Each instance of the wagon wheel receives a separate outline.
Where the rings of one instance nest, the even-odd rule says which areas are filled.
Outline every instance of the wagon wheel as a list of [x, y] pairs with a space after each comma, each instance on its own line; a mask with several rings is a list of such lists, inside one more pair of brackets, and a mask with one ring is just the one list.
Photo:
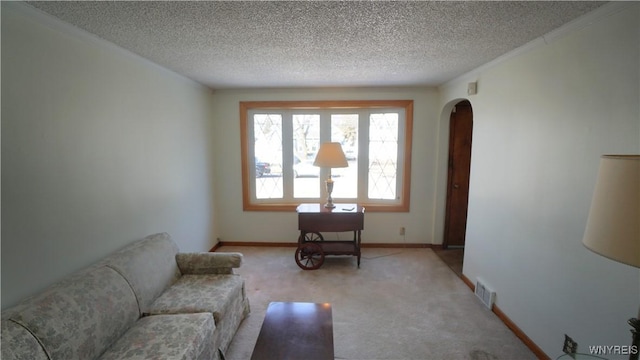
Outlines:
[[304, 232], [304, 238], [302, 234], [301, 237], [303, 238], [299, 239], [299, 243], [301, 239], [304, 242], [323, 241], [324, 241], [324, 239], [322, 235], [318, 232], [307, 232], [305, 234]]
[[295, 261], [299, 267], [305, 270], [314, 270], [319, 268], [323, 264], [324, 260], [324, 253], [321, 246], [314, 242], [309, 242], [301, 245], [296, 249], [295, 256]]

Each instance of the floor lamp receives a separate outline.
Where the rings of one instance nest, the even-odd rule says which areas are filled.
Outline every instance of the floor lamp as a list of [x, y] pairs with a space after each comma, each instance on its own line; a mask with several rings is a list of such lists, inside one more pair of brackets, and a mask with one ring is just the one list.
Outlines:
[[326, 181], [326, 189], [328, 194], [327, 201], [324, 208], [335, 208], [331, 195], [333, 190], [333, 181], [331, 177], [331, 168], [339, 168], [348, 167], [348, 162], [339, 142], [327, 142], [321, 144], [313, 164], [315, 166], [327, 168], [329, 169], [329, 175]]
[[[640, 268], [640, 155], [603, 155], [601, 160], [596, 185], [584, 236], [583, 243], [591, 251], [608, 258], [628, 265]], [[630, 353], [630, 360], [637, 360], [640, 349], [640, 309], [637, 318], [633, 318], [628, 321], [632, 328], [632, 345]]]

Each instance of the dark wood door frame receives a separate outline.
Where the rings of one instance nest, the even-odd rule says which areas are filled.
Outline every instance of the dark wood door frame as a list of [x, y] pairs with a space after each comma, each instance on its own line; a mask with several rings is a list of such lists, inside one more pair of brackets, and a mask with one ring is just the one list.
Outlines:
[[469, 101], [464, 100], [456, 104], [450, 115], [449, 151], [448, 160], [448, 170], [447, 191], [443, 248], [454, 247], [463, 247], [465, 243], [469, 186], [473, 121], [473, 114], [471, 105]]

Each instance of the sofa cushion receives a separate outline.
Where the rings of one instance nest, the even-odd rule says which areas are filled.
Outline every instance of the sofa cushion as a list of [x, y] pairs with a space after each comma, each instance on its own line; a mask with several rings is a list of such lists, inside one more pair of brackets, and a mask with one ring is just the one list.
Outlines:
[[244, 298], [244, 281], [239, 275], [184, 275], [160, 296], [148, 309], [146, 314], [165, 314], [211, 312], [212, 313], [217, 325], [224, 316], [226, 310], [232, 309], [231, 305], [236, 298]]
[[3, 317], [0, 325], [1, 331], [2, 345], [0, 359], [9, 360], [47, 360], [49, 359], [41, 345], [33, 335], [22, 326], [11, 320], [7, 320]]
[[88, 360], [97, 358], [102, 352], [119, 338], [140, 317], [136, 299], [130, 286], [120, 274], [108, 267], [101, 266], [87, 269], [51, 286], [42, 293], [23, 301], [11, 311], [9, 317], [3, 321], [10, 320], [22, 326], [34, 335], [51, 359], [77, 359]]
[[110, 348], [101, 356], [99, 360], [119, 360], [123, 359], [134, 360], [142, 360], [155, 359], [162, 360], [213, 359], [215, 354], [212, 339], [215, 327], [211, 313], [198, 313], [197, 314], [165, 315], [150, 316], [142, 318], [130, 329]]
[[242, 265], [243, 257], [242, 253], [214, 253], [201, 252], [197, 253], [178, 253], [176, 256], [176, 261], [180, 270], [183, 275], [188, 274], [198, 275], [199, 274], [233, 274], [233, 268], [238, 268]]
[[140, 307], [140, 314], [147, 312], [147, 307], [167, 288], [179, 278], [180, 274], [175, 258], [178, 248], [167, 232], [151, 235], [120, 250], [106, 258], [103, 263], [119, 272], [129, 282], [135, 293]]

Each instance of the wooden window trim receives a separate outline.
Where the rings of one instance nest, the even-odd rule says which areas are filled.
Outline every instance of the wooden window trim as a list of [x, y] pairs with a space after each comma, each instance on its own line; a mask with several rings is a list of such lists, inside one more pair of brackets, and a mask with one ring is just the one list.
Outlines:
[[250, 173], [248, 161], [249, 148], [248, 135], [248, 121], [247, 116], [250, 109], [265, 109], [307, 110], [322, 109], [335, 110], [344, 109], [405, 108], [405, 126], [403, 179], [401, 200], [400, 204], [392, 204], [388, 205], [377, 203], [358, 203], [367, 208], [366, 212], [409, 212], [410, 206], [411, 175], [413, 127], [413, 100], [342, 100], [340, 101], [256, 101], [240, 102], [239, 106], [240, 116], [242, 183], [243, 211], [294, 211], [298, 204], [282, 203], [256, 204], [251, 202], [250, 186], [249, 181]]

